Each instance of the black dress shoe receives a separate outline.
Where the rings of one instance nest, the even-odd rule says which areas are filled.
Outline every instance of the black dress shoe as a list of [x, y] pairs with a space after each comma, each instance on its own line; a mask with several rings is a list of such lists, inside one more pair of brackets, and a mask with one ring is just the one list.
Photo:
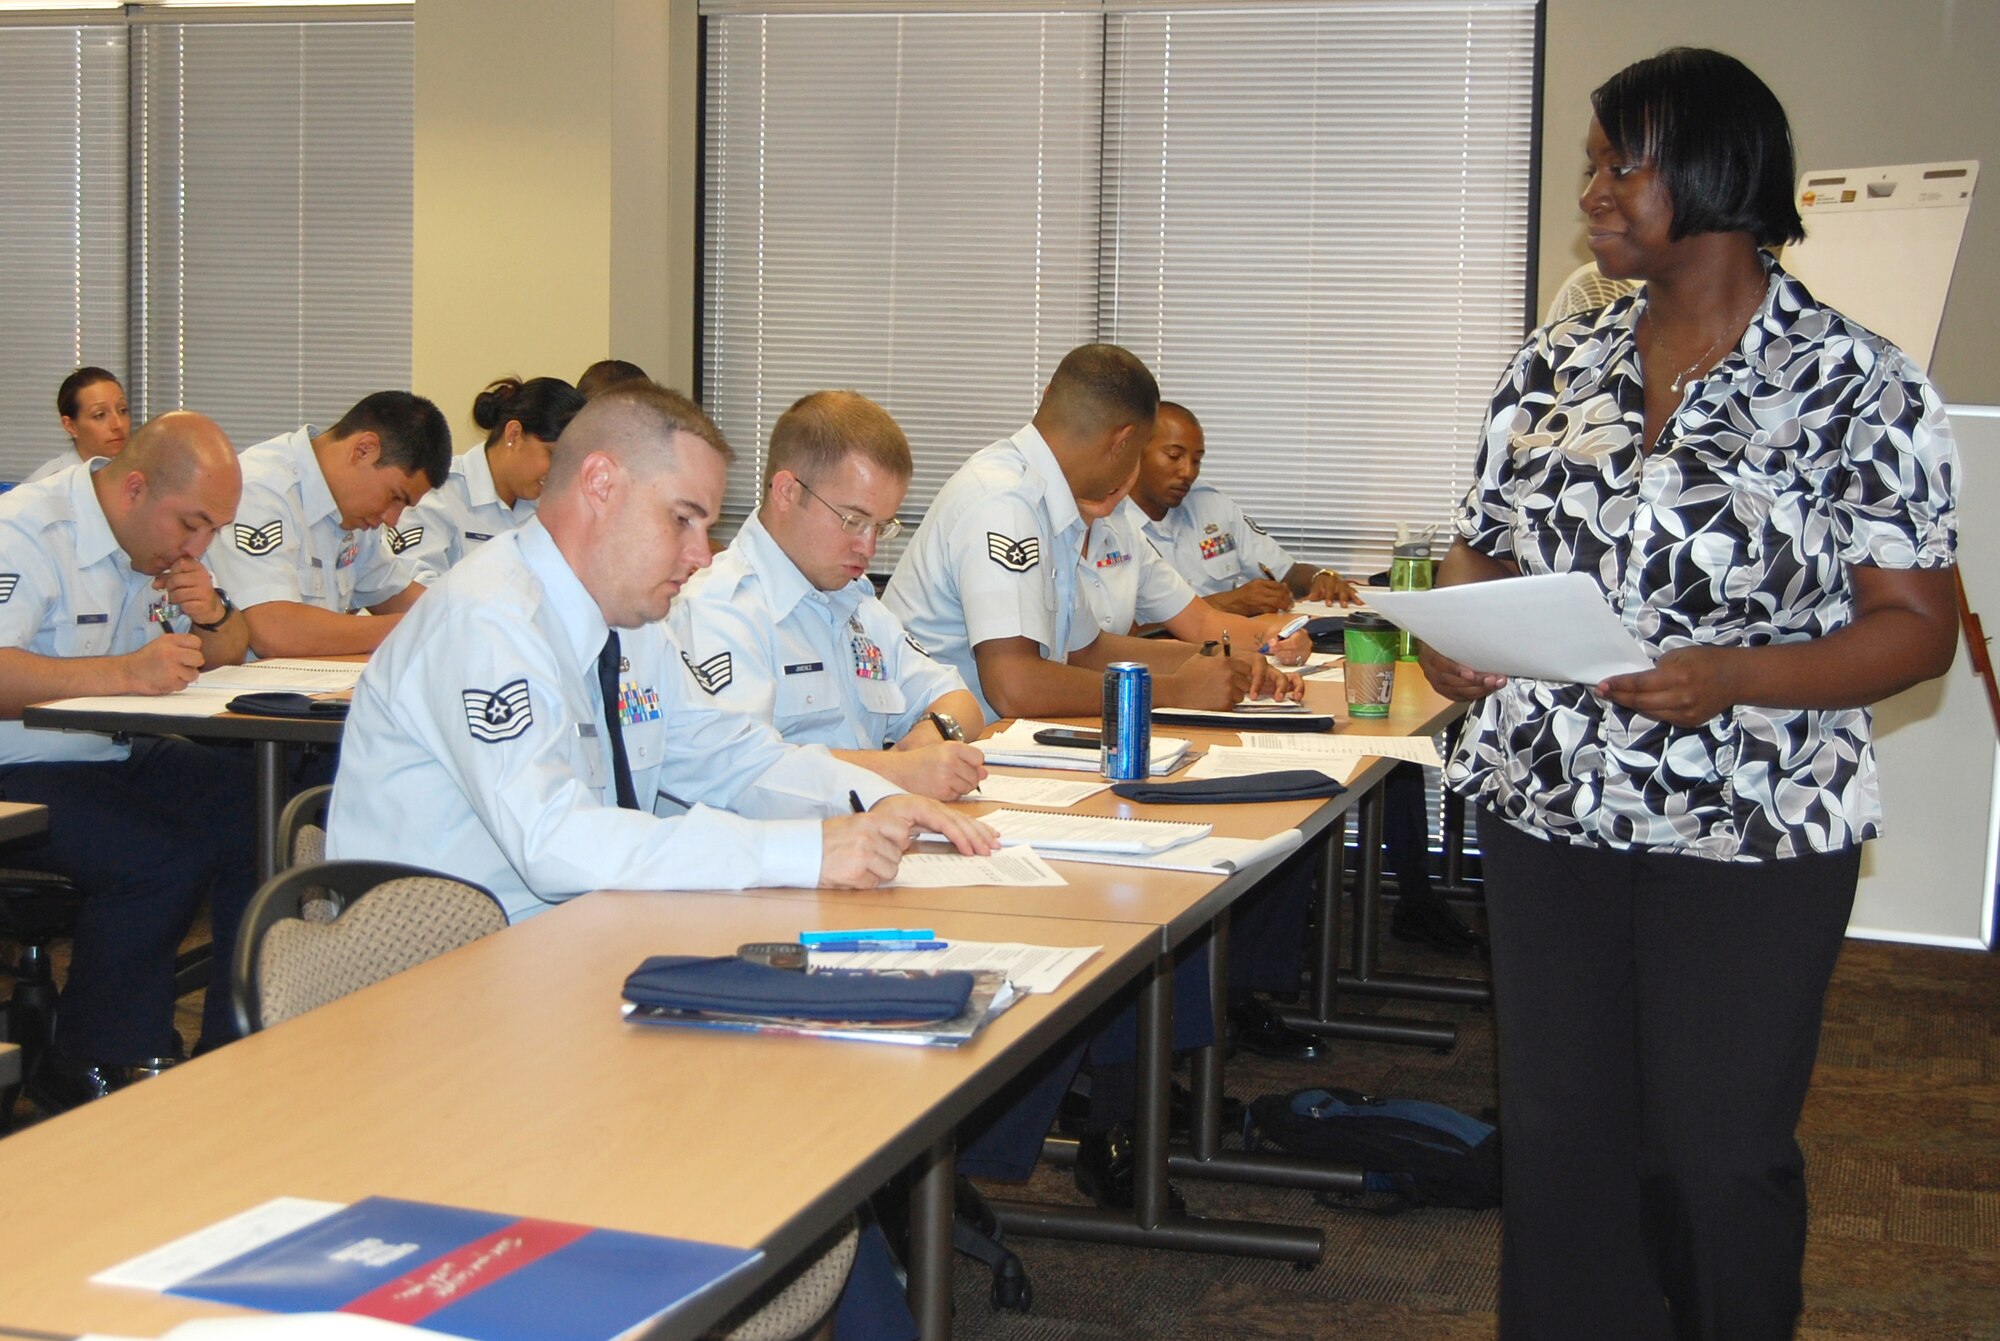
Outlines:
[[[1127, 1124], [1119, 1123], [1104, 1131], [1086, 1133], [1079, 1140], [1078, 1159], [1073, 1171], [1076, 1186], [1102, 1209], [1131, 1210], [1135, 1199], [1136, 1146], [1131, 1128]], [[1187, 1214], [1187, 1205], [1179, 1189], [1168, 1183], [1168, 1208], [1171, 1215], [1179, 1216]]]
[[52, 1116], [106, 1096], [130, 1082], [128, 1068], [111, 1066], [78, 1066], [62, 1064], [46, 1058], [27, 1086], [27, 1096], [43, 1116]]
[[1398, 900], [1390, 921], [1390, 933], [1398, 940], [1422, 944], [1439, 951], [1453, 954], [1484, 953], [1487, 939], [1464, 925], [1448, 902], [1434, 896], [1427, 898], [1402, 898]]
[[1230, 1007], [1228, 1014], [1233, 1036], [1240, 1047], [1262, 1056], [1285, 1060], [1312, 1060], [1325, 1055], [1325, 1044], [1314, 1036], [1289, 1027], [1264, 1002], [1251, 998]]

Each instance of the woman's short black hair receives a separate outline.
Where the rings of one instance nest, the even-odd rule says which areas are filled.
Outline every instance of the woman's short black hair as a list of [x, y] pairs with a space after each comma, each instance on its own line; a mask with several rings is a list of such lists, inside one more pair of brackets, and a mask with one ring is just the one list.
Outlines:
[[551, 377], [538, 377], [524, 381], [511, 376], [494, 381], [476, 397], [473, 406], [473, 420], [480, 428], [488, 430], [486, 446], [497, 444], [507, 421], [519, 421], [523, 432], [550, 443], [555, 441], [585, 402], [585, 398], [565, 380]]
[[1750, 232], [1761, 247], [1803, 240], [1804, 228], [1793, 199], [1795, 171], [1792, 141], [1784, 109], [1765, 83], [1737, 59], [1711, 49], [1673, 48], [1622, 69], [1593, 92], [1592, 103], [1598, 121], [1615, 151], [1652, 160], [1673, 203], [1672, 239], [1708, 232]]

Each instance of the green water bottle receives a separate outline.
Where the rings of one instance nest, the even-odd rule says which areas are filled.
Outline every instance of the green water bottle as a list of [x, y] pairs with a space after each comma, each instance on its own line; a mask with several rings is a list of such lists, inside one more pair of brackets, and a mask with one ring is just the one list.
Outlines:
[[[1389, 586], [1392, 591], [1428, 591], [1434, 586], [1435, 564], [1428, 539], [1396, 544], [1393, 550]], [[1420, 642], [1405, 629], [1399, 632], [1398, 660], [1409, 661], [1416, 659]]]

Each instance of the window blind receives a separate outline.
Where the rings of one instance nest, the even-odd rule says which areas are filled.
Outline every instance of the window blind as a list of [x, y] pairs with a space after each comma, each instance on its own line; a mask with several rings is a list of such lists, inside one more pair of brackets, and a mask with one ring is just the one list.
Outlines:
[[95, 364], [126, 376], [126, 33], [120, 25], [54, 24], [0, 27], [0, 314], [0, 452], [0, 479], [18, 481], [69, 443], [56, 420], [55, 395], [62, 379], [79, 364]]
[[414, 46], [407, 18], [384, 20], [147, 22], [133, 29], [134, 163], [133, 245], [139, 257], [132, 299], [136, 417], [186, 405], [215, 417], [241, 448], [309, 421], [324, 428], [367, 392], [410, 384]]
[[1226, 490], [1290, 550], [1359, 576], [1385, 567], [1397, 523], [1439, 524], [1466, 487], [1482, 414], [1501, 370], [1522, 339], [1528, 278], [1535, 28], [1532, 0], [1264, 5], [1114, 3], [1106, 25], [1101, 331], [1147, 360], [1169, 398], [1188, 404], [1205, 426], [1204, 479]]
[[[865, 14], [827, 12], [827, 5], [707, 5], [701, 399], [740, 453], [724, 508], [731, 522], [754, 510], [771, 423], [802, 393], [821, 388], [854, 388], [884, 404], [905, 429], [918, 462], [903, 516], [914, 522], [939, 486], [971, 452], [1025, 424], [1060, 356], [1096, 335], [1101, 17], [1095, 5], [942, 6], [874, 3]], [[889, 571], [903, 540], [878, 552], [876, 569]]]

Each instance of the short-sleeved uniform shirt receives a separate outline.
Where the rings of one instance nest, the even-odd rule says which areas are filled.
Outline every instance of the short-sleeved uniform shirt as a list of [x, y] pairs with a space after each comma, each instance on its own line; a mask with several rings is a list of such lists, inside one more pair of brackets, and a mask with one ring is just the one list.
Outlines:
[[1281, 581], [1297, 561], [1243, 512], [1233, 499], [1218, 489], [1197, 480], [1181, 503], [1156, 522], [1128, 500], [1126, 504], [1141, 519], [1144, 533], [1179, 574], [1203, 597], [1229, 591], [1264, 577], [1260, 563]]
[[[91, 463], [77, 463], [35, 484], [24, 484], [0, 496], [0, 645], [51, 658], [125, 656], [149, 643], [178, 613], [152, 586], [152, 577], [133, 571], [130, 559], [112, 534], [92, 485], [92, 476], [110, 460], [96, 457]], [[0, 721], [0, 766], [32, 762], [119, 760], [129, 755], [129, 745], [91, 733], [27, 730], [20, 721]]]
[[[1644, 293], [1540, 329], [1510, 365], [1493, 399], [1473, 484], [1456, 518], [1457, 535], [1475, 551], [1517, 564], [1523, 573], [1589, 573], [1626, 626], [1654, 656], [1688, 645], [1757, 646], [1822, 638], [1854, 620], [1853, 567], [1933, 568], [1953, 561], [1957, 458], [1940, 398], [1922, 374], [1895, 346], [1820, 304], [1770, 258], [1767, 297], [1737, 347], [1688, 388], [1651, 453], [1644, 452], [1643, 382], [1634, 338]], [[1736, 707], [1695, 728], [1678, 728], [1616, 706], [1583, 686], [1517, 679], [1478, 703], [1446, 776], [1450, 784], [1524, 829], [1574, 843], [1756, 861], [1843, 849], [1878, 833], [1881, 808], [1868, 711]]]
[[1082, 602], [1075, 571], [1086, 529], [1066, 479], [1045, 440], [1032, 425], [975, 453], [940, 491], [899, 562], [882, 599], [928, 654], [953, 666], [978, 698], [989, 719], [997, 716], [980, 684], [972, 649], [981, 642], [1020, 636], [1036, 641], [1045, 659], [1061, 662], [1096, 639], [1100, 631]]
[[69, 467], [83, 462], [74, 448], [68, 448], [58, 453], [38, 467], [22, 482], [28, 484], [37, 483]]
[[454, 458], [448, 479], [409, 508], [387, 538], [391, 550], [413, 562], [414, 579], [428, 586], [484, 543], [519, 526], [536, 514], [536, 500], [519, 498], [511, 507], [501, 501], [494, 483], [486, 451], [482, 446]]
[[236, 607], [245, 609], [275, 600], [296, 602], [339, 613], [374, 605], [401, 593], [412, 580], [414, 564], [392, 550], [386, 528], [351, 530], [342, 526], [339, 511], [311, 447], [318, 430], [309, 425], [246, 449], [239, 458], [243, 476], [242, 496], [233, 526], [218, 537], [209, 554], [211, 568]]
[[1188, 607], [1198, 596], [1192, 587], [1144, 534], [1145, 513], [1127, 498], [1109, 517], [1093, 523], [1077, 570], [1081, 586], [1098, 626], [1108, 633], [1129, 634], [1135, 625], [1163, 623]]
[[864, 576], [832, 593], [814, 587], [754, 514], [709, 569], [698, 574], [674, 603], [668, 622], [675, 642], [694, 670], [700, 692], [689, 695], [695, 711], [737, 712], [771, 726], [788, 742], [840, 749], [877, 749], [906, 735], [939, 698], [966, 688], [960, 675], [915, 644]]
[[403, 619], [363, 671], [346, 725], [329, 822], [328, 855], [408, 862], [469, 880], [494, 891], [513, 920], [581, 892], [602, 888], [701, 889], [815, 885], [819, 876], [821, 818], [847, 813], [850, 789], [870, 804], [898, 790], [877, 775], [831, 758], [823, 749], [787, 747], [740, 716], [687, 714], [691, 679], [660, 623], [622, 631], [617, 710], [635, 790], [645, 810], [619, 808], [597, 665], [609, 631], [603, 615], [539, 521], [490, 542], [448, 574]]

